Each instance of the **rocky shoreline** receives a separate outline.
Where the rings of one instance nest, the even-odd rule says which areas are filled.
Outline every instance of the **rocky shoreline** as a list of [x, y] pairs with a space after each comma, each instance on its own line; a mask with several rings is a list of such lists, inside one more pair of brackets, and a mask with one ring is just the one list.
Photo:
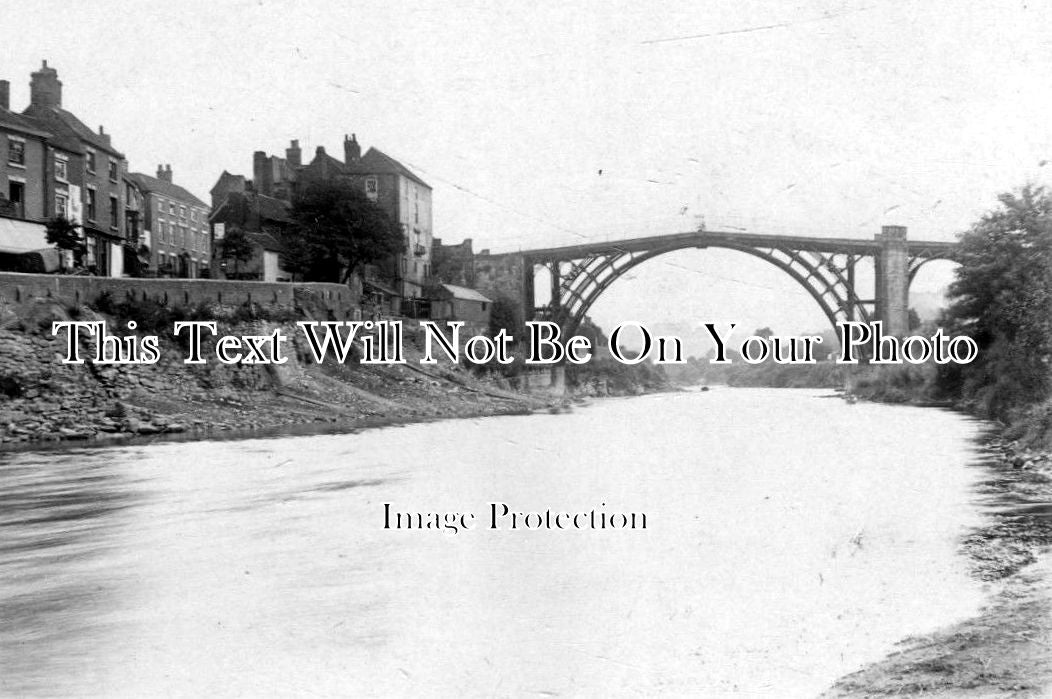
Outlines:
[[986, 524], [966, 536], [960, 547], [971, 563], [973, 576], [990, 586], [990, 600], [978, 615], [926, 636], [906, 638], [895, 653], [839, 680], [823, 697], [923, 696], [928, 697], [1043, 697], [1052, 694], [1052, 532], [1052, 453], [1033, 450], [997, 434], [988, 437], [983, 448], [985, 464], [993, 475], [982, 482], [979, 492], [986, 506]]
[[[60, 339], [45, 334], [23, 316], [22, 329], [0, 327], [0, 452], [67, 443], [82, 444], [177, 437], [205, 439], [270, 430], [353, 429], [384, 424], [528, 412], [562, 405], [566, 399], [557, 394], [519, 392], [503, 379], [477, 375], [457, 365], [420, 367], [411, 347], [407, 364], [399, 366], [313, 363], [305, 359], [306, 349], [299, 346], [285, 366], [188, 365], [183, 362], [184, 350], [174, 341], [161, 347], [161, 361], [152, 365], [64, 364]], [[272, 323], [257, 322], [230, 326], [233, 331], [260, 334], [278, 326]], [[50, 320], [63, 317], [63, 309], [52, 307], [39, 325], [50, 325]]]

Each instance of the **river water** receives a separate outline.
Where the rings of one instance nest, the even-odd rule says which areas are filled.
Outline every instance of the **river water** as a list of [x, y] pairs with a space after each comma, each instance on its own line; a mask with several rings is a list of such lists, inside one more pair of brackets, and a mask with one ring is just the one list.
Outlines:
[[[943, 410], [846, 403], [815, 391], [720, 389], [602, 401], [569, 413], [453, 421], [369, 430], [355, 434], [142, 445], [0, 455], [0, 695], [153, 696], [578, 695], [814, 696], [840, 676], [884, 655], [903, 637], [932, 630], [977, 611], [983, 595], [956, 549], [961, 535], [978, 520], [973, 489], [982, 476], [973, 442], [983, 424]], [[647, 529], [525, 529], [488, 529], [490, 502], [506, 503], [512, 512], [643, 512]], [[402, 513], [476, 513], [471, 530], [384, 529], [384, 503]]]

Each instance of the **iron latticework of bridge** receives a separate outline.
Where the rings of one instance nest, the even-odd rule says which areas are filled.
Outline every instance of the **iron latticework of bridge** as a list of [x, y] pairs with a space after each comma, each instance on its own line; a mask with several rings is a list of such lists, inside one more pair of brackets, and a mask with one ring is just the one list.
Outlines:
[[[889, 333], [901, 334], [907, 330], [908, 288], [920, 267], [933, 259], [953, 259], [953, 243], [907, 241], [904, 227], [887, 227], [872, 240], [838, 239], [699, 231], [688, 233], [520, 252], [525, 266], [523, 297], [529, 318], [555, 320], [567, 332], [574, 332], [595, 303], [612, 284], [636, 266], [670, 252], [692, 248], [718, 248], [734, 250], [762, 259], [786, 273], [806, 290], [819, 306], [830, 322], [883, 320]], [[551, 303], [540, 308], [534, 305], [534, 278], [540, 268], [549, 270], [551, 289]], [[875, 282], [873, 291], [861, 294], [856, 277], [856, 266], [867, 258], [872, 262]]]

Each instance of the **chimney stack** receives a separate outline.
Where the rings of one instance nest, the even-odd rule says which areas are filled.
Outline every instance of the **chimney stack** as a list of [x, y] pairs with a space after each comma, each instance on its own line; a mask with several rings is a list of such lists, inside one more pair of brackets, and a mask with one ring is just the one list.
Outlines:
[[170, 165], [164, 166], [159, 164], [157, 170], [157, 179], [170, 183], [172, 182], [172, 171]]
[[58, 79], [56, 70], [47, 66], [47, 62], [43, 61], [42, 68], [31, 74], [30, 92], [30, 105], [44, 107], [61, 107], [62, 83]]
[[10, 83], [6, 80], [0, 80], [0, 109], [6, 110], [10, 110]]
[[257, 193], [269, 196], [272, 194], [273, 188], [272, 168], [270, 167], [269, 159], [264, 151], [255, 151], [253, 157], [253, 174], [254, 188]]
[[294, 168], [299, 168], [302, 164], [302, 154], [298, 140], [292, 140], [289, 148], [286, 149], [286, 159], [289, 165]]
[[349, 165], [357, 163], [360, 161], [361, 153], [361, 149], [354, 133], [349, 138], [345, 135], [344, 147], [345, 155], [345, 163]]

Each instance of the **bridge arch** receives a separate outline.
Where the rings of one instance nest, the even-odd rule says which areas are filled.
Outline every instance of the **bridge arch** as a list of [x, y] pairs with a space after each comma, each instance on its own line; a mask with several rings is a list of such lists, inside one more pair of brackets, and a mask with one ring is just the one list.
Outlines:
[[[555, 319], [567, 332], [576, 330], [593, 304], [614, 281], [639, 264], [675, 250], [714, 248], [732, 249], [762, 259], [783, 271], [808, 291], [832, 325], [851, 320], [866, 322], [879, 319], [885, 322], [885, 333], [904, 334], [908, 329], [908, 288], [922, 266], [932, 259], [954, 260], [958, 252], [954, 242], [907, 240], [905, 226], [885, 226], [870, 240], [855, 238], [832, 238], [700, 230], [656, 236], [580, 244], [487, 256], [486, 262], [475, 269], [484, 288], [499, 293], [506, 289], [522, 299], [524, 317]], [[537, 307], [535, 299], [536, 269], [547, 268], [550, 273], [551, 301], [547, 307]], [[854, 269], [860, 260], [873, 266], [873, 292], [861, 299]]]
[[855, 255], [839, 256], [847, 259], [836, 259], [836, 255], [814, 251], [791, 250], [778, 247], [761, 248], [729, 242], [704, 244], [673, 244], [640, 251], [619, 250], [615, 249], [577, 261], [552, 260], [545, 263], [552, 276], [552, 303], [543, 315], [559, 323], [564, 332], [574, 334], [594, 304], [613, 283], [639, 265], [668, 253], [695, 248], [717, 248], [737, 251], [765, 261], [784, 272], [804, 288], [818, 305], [832, 326], [841, 321], [856, 320], [868, 322], [872, 313], [854, 292], [854, 273]]

